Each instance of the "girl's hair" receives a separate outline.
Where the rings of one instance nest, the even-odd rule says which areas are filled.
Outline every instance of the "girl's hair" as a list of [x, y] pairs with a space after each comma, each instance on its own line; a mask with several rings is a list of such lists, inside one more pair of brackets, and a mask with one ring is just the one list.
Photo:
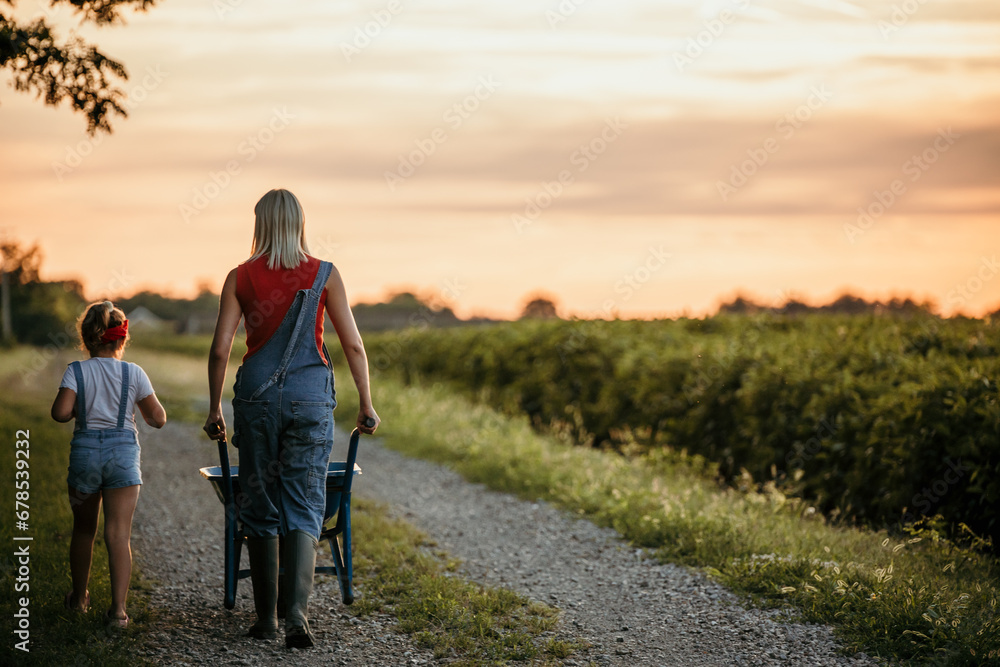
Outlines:
[[122, 324], [127, 320], [123, 311], [115, 306], [111, 301], [104, 301], [90, 304], [82, 316], [78, 319], [77, 328], [81, 341], [81, 350], [87, 351], [93, 355], [106, 350], [117, 351], [125, 346], [130, 339], [129, 335], [117, 340], [105, 343], [101, 341], [103, 334], [109, 329]]
[[273, 189], [266, 193], [255, 206], [255, 226], [251, 257], [248, 261], [264, 256], [268, 256], [268, 268], [272, 270], [278, 268], [293, 269], [301, 262], [306, 261], [308, 250], [304, 233], [304, 215], [300, 202], [292, 193], [284, 189]]

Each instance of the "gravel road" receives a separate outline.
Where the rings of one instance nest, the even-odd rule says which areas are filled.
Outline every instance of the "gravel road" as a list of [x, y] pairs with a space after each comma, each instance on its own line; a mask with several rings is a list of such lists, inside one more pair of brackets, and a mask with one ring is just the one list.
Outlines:
[[[467, 482], [441, 466], [406, 457], [381, 447], [377, 438], [364, 438], [358, 461], [365, 472], [355, 483], [355, 494], [388, 503], [394, 513], [425, 531], [452, 555], [462, 560], [464, 575], [475, 581], [506, 587], [562, 609], [562, 632], [591, 644], [568, 659], [565, 664], [714, 666], [721, 665], [876, 665], [863, 654], [842, 657], [828, 627], [787, 622], [779, 612], [747, 608], [736, 596], [690, 569], [650, 561], [609, 531], [540, 503], [526, 502]], [[385, 615], [356, 620], [343, 612], [336, 583], [328, 576], [318, 580], [310, 611], [319, 646], [308, 651], [285, 651], [282, 640], [259, 642], [241, 637], [253, 619], [249, 580], [242, 581], [236, 610], [226, 611], [222, 604], [222, 505], [196, 469], [217, 463], [217, 448], [194, 426], [171, 424], [161, 431], [142, 431], [144, 484], [135, 520], [133, 541], [145, 574], [158, 582], [151, 594], [151, 604], [163, 611], [169, 629], [152, 633], [144, 655], [161, 664], [305, 664], [401, 665], [434, 663], [432, 655], [391, 630], [393, 620]], [[342, 455], [346, 436], [338, 431], [334, 457]]]
[[[151, 632], [143, 656], [158, 664], [181, 665], [414, 665], [435, 663], [431, 652], [415, 647], [408, 636], [391, 631], [395, 619], [381, 614], [358, 619], [345, 613], [336, 581], [331, 577], [318, 577], [310, 603], [310, 621], [319, 646], [306, 650], [285, 650], [282, 631], [276, 641], [257, 641], [244, 636], [254, 617], [250, 580], [240, 581], [236, 608], [230, 612], [223, 606], [223, 507], [211, 486], [198, 472], [199, 467], [218, 465], [218, 447], [192, 425], [170, 423], [160, 432], [141, 426], [143, 484], [133, 526], [133, 547], [145, 576], [154, 580], [149, 602], [162, 615], [164, 630]], [[338, 432], [338, 445], [347, 440]], [[330, 565], [329, 552], [320, 552]], [[242, 568], [248, 567], [244, 551]]]

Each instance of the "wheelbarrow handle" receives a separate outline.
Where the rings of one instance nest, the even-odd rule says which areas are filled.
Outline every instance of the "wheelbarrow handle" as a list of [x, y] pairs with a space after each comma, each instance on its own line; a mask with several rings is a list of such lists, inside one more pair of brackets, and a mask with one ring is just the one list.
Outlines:
[[207, 428], [207, 432], [210, 437], [218, 436], [221, 432], [221, 437], [217, 438], [222, 442], [226, 442], [226, 434], [221, 428], [218, 423], [213, 423]]
[[225, 432], [220, 428], [218, 424], [211, 424], [208, 429], [209, 435], [214, 436], [221, 434], [217, 441], [218, 445], [221, 471], [223, 478], [223, 489], [224, 501], [227, 505], [232, 501], [234, 494], [229, 462], [228, 445]]

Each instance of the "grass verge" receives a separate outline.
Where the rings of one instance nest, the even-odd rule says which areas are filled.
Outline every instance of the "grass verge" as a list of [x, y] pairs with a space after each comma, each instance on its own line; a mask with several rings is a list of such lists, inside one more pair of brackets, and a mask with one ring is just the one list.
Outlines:
[[[902, 539], [880, 532], [832, 526], [806, 505], [777, 493], [743, 493], [720, 488], [700, 474], [701, 461], [666, 451], [631, 459], [586, 448], [568, 447], [533, 431], [526, 419], [511, 418], [459, 396], [442, 385], [407, 387], [392, 377], [381, 376], [373, 384], [375, 404], [385, 422], [380, 432], [389, 448], [449, 465], [468, 479], [531, 499], [541, 498], [612, 527], [634, 544], [653, 549], [660, 558], [701, 568], [730, 587], [768, 605], [791, 605], [806, 621], [831, 623], [849, 651], [863, 650], [878, 657], [952, 665], [977, 665], [1000, 659], [1000, 621], [997, 614], [998, 585], [996, 560], [975, 550], [975, 543], [961, 546], [945, 541], [931, 525]], [[338, 396], [344, 419], [357, 413], [356, 394], [346, 387]]]
[[574, 644], [556, 637], [553, 630], [557, 620], [557, 610], [505, 589], [482, 587], [453, 574], [456, 563], [434, 549], [425, 536], [405, 522], [390, 518], [384, 506], [355, 498], [352, 502], [352, 517], [356, 538], [355, 557], [355, 576], [362, 594], [349, 610], [360, 617], [379, 611], [395, 616], [400, 630], [411, 635], [419, 646], [432, 650], [436, 658], [447, 658], [450, 664], [507, 664], [511, 661], [530, 661], [543, 665], [570, 655], [577, 648]]
[[[100, 617], [111, 601], [106, 550], [103, 546], [103, 520], [95, 544], [90, 585], [91, 609], [87, 615], [79, 615], [63, 609], [63, 598], [71, 588], [69, 568], [69, 545], [72, 529], [72, 517], [65, 482], [69, 450], [69, 437], [65, 429], [50, 419], [47, 405], [37, 396], [10, 393], [9, 386], [0, 395], [0, 433], [7, 451], [0, 460], [0, 478], [4, 489], [8, 490], [7, 500], [14, 504], [17, 467], [15, 460], [15, 440], [22, 439], [21, 430], [28, 431], [29, 453], [27, 472], [28, 530], [15, 530], [13, 517], [0, 523], [0, 541], [7, 545], [0, 561], [2, 572], [0, 610], [8, 627], [4, 664], [27, 665], [105, 665], [109, 666], [151, 664], [132, 655], [154, 615], [146, 603], [144, 580], [137, 567], [133, 570], [134, 584], [129, 597], [129, 612], [133, 626], [124, 633], [108, 632]], [[20, 611], [20, 598], [27, 598], [28, 651], [19, 650], [13, 645], [22, 640], [14, 633], [20, 621], [13, 616]], [[26, 574], [13, 551], [28, 545], [30, 556]], [[32, 541], [13, 541], [15, 536], [31, 536]]]

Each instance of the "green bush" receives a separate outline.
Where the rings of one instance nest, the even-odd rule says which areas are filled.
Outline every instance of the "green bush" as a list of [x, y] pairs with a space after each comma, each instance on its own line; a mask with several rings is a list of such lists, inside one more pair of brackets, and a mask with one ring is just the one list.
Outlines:
[[811, 314], [803, 316], [761, 315], [722, 315], [704, 320], [650, 321], [530, 321], [446, 330], [412, 329], [366, 338], [373, 367], [398, 370], [407, 382], [443, 379], [512, 414], [525, 413], [537, 428], [556, 433], [577, 444], [645, 450], [667, 447], [700, 455], [715, 462], [725, 480], [740, 485], [774, 482], [785, 492], [803, 495], [826, 513], [876, 525], [904, 523], [939, 514], [954, 528], [963, 523], [980, 534], [1000, 537], [1000, 408], [996, 386], [1000, 376], [1000, 324], [960, 318], [946, 320], [924, 314], [901, 316]]

